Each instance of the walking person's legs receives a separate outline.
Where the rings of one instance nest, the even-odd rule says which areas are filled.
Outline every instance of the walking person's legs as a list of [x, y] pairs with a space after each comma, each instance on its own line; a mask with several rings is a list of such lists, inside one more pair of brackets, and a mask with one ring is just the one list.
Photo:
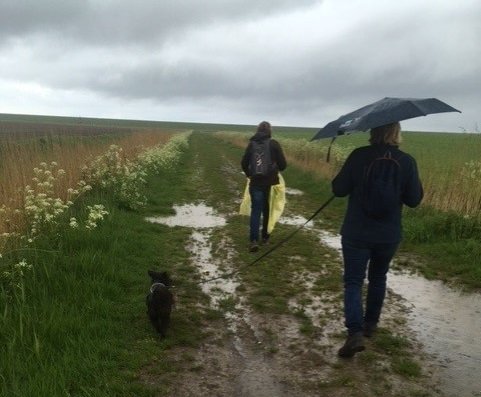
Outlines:
[[390, 264], [398, 246], [398, 242], [393, 244], [376, 244], [372, 246], [371, 257], [368, 269], [368, 286], [366, 300], [366, 307], [364, 319], [364, 336], [370, 336], [376, 330], [379, 320], [386, 292], [386, 286], [387, 274]]
[[269, 186], [265, 188], [264, 193], [264, 199], [262, 215], [263, 219], [262, 228], [262, 242], [265, 243], [268, 241], [269, 237], [268, 231], [269, 215], [270, 209], [269, 205], [270, 191], [270, 186]]
[[345, 323], [348, 333], [347, 339], [343, 347], [339, 350], [338, 354], [342, 357], [351, 357], [357, 352], [364, 350], [364, 345], [362, 336], [363, 324], [362, 288], [370, 255], [370, 251], [366, 244], [357, 241], [353, 241], [343, 238], [342, 241], [342, 248], [344, 264], [344, 307]]
[[259, 235], [259, 231], [261, 215], [263, 211], [264, 201], [264, 192], [262, 187], [254, 186], [250, 186], [249, 191], [251, 198], [251, 205], [250, 228], [250, 236], [249, 234], [251, 245], [250, 249], [253, 253], [258, 250]]

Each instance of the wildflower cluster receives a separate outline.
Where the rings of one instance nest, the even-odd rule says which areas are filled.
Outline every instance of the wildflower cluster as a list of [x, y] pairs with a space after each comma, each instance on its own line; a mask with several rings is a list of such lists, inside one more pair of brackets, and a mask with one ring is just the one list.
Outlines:
[[20, 288], [24, 277], [26, 272], [32, 270], [32, 265], [27, 263], [26, 259], [22, 259], [21, 261], [11, 266], [10, 266], [9, 270], [6, 270], [1, 273], [0, 278], [6, 282], [7, 284], [12, 286], [16, 288]]
[[188, 145], [188, 137], [191, 133], [184, 133], [173, 136], [165, 145], [154, 147], [145, 151], [138, 156], [138, 161], [150, 172], [157, 173], [163, 169], [172, 169], [178, 162], [180, 153], [186, 149]]
[[146, 172], [135, 163], [127, 159], [123, 154], [123, 149], [116, 145], [111, 145], [106, 153], [96, 158], [83, 168], [83, 172], [86, 180], [92, 185], [105, 189], [111, 190], [115, 195], [117, 200], [123, 205], [129, 208], [137, 208], [145, 204], [145, 198], [140, 192], [140, 188], [145, 182]]
[[24, 206], [24, 212], [29, 226], [28, 235], [29, 240], [33, 239], [42, 231], [55, 224], [57, 219], [73, 204], [72, 199], [92, 188], [83, 181], [80, 182], [77, 189], [68, 189], [68, 200], [63, 200], [55, 195], [56, 186], [61, 179], [65, 174], [65, 170], [58, 168], [56, 161], [49, 164], [45, 163], [41, 163], [39, 168], [34, 169], [35, 176], [32, 179], [33, 184], [25, 187]]
[[[13, 287], [19, 287], [26, 271], [31, 270], [33, 265], [27, 263], [25, 259], [13, 265], [9, 264], [5, 252], [7, 245], [12, 246], [11, 241], [16, 238], [18, 243], [12, 245], [18, 250], [32, 249], [28, 247], [40, 234], [59, 226], [60, 219], [78, 196], [90, 190], [91, 186], [84, 181], [80, 181], [75, 188], [69, 188], [65, 200], [56, 196], [56, 191], [60, 190], [59, 185], [66, 172], [55, 162], [48, 164], [43, 162], [37, 167], [33, 169], [34, 175], [31, 184], [22, 189], [23, 195], [23, 207], [13, 209], [4, 205], [0, 208], [0, 216], [5, 217], [3, 221], [8, 230], [0, 235], [0, 257], [2, 268], [9, 269], [0, 272], [0, 278]], [[18, 232], [20, 219], [24, 220], [26, 228], [23, 233]], [[70, 218], [70, 227], [76, 223], [75, 218]], [[88, 223], [90, 229], [92, 225]]]
[[[134, 160], [130, 160], [125, 157], [121, 147], [112, 144], [105, 154], [94, 159], [91, 163], [84, 167], [85, 180], [80, 181], [75, 188], [68, 188], [65, 200], [55, 196], [59, 190], [59, 183], [65, 175], [65, 171], [59, 168], [56, 162], [46, 163], [41, 163], [39, 167], [34, 169], [34, 176], [31, 184], [24, 188], [23, 208], [12, 209], [3, 204], [0, 208], [0, 214], [6, 230], [0, 236], [0, 268], [9, 270], [0, 271], [0, 280], [7, 280], [9, 285], [18, 287], [26, 272], [32, 268], [24, 259], [13, 265], [8, 265], [5, 254], [5, 248], [8, 240], [17, 237], [23, 246], [31, 244], [42, 232], [50, 231], [59, 226], [62, 217], [72, 204], [75, 199], [95, 186], [113, 191], [120, 203], [130, 208], [136, 208], [145, 204], [146, 198], [141, 192], [141, 188], [146, 182], [146, 176], [150, 173], [158, 172], [162, 169], [173, 167], [179, 159], [181, 153], [188, 144], [189, 133], [175, 135], [167, 144], [154, 147], [145, 151]], [[98, 224], [108, 213], [102, 204], [87, 206], [87, 217], [84, 224], [85, 229], [90, 230], [96, 228]], [[9, 225], [14, 225], [18, 228], [19, 220], [23, 218], [26, 222], [26, 234], [22, 235]], [[68, 222], [69, 227], [76, 229], [80, 228], [83, 223], [74, 217], [69, 217]]]
[[145, 205], [146, 201], [146, 197], [141, 193], [142, 187], [146, 182], [146, 178], [149, 173], [156, 173], [163, 169], [171, 167], [175, 164], [179, 157], [180, 152], [187, 146], [188, 138], [188, 134], [178, 134], [171, 139], [167, 144], [153, 147], [144, 151], [133, 161], [126, 158], [123, 154], [123, 149], [116, 145], [111, 145], [106, 153], [96, 158], [83, 168], [85, 178], [92, 185], [111, 190], [115, 195], [118, 202], [127, 208], [136, 209]]
[[97, 227], [97, 223], [103, 219], [105, 215], [108, 215], [108, 211], [106, 211], [104, 206], [102, 205], [95, 205], [93, 206], [87, 206], [87, 208], [89, 212], [86, 223], [86, 228], [89, 229], [93, 229]]
[[12, 226], [18, 219], [20, 214], [20, 210], [16, 209], [15, 210], [3, 204], [0, 208], [0, 218], [7, 231], [0, 233], [0, 258], [2, 257], [1, 253], [5, 246], [7, 239], [15, 237], [19, 237], [19, 233], [14, 231]]

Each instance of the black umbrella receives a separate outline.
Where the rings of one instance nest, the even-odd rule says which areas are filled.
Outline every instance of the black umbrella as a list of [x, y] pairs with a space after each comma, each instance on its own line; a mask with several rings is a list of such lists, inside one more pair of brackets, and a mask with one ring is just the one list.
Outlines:
[[399, 121], [435, 113], [450, 112], [460, 112], [460, 111], [435, 98], [418, 99], [414, 98], [391, 98], [387, 97], [374, 103], [370, 104], [343, 116], [334, 121], [330, 122], [320, 130], [311, 140], [332, 137], [345, 134], [351, 131], [365, 131], [369, 129]]

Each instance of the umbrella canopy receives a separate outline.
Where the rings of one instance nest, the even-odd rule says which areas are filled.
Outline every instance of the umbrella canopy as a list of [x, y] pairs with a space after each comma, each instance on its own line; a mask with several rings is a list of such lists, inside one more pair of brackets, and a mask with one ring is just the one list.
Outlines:
[[435, 98], [427, 98], [423, 99], [411, 98], [393, 98], [387, 97], [378, 101], [356, 110], [341, 117], [334, 121], [330, 122], [319, 131], [311, 140], [338, 136], [353, 131], [362, 131], [399, 121], [435, 113], [450, 112], [460, 112], [460, 111]]

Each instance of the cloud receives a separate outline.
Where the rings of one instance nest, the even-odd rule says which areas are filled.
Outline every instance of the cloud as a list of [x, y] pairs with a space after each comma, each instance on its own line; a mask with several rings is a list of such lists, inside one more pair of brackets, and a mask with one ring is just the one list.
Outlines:
[[144, 0], [135, 4], [127, 0], [110, 0], [78, 1], [48, 0], [43, 1], [35, 0], [24, 1], [20, 0], [7, 0], [2, 3], [2, 12], [0, 16], [0, 34], [5, 39], [29, 37], [33, 35], [56, 36], [67, 40], [95, 46], [124, 46], [135, 45], [146, 46], [164, 41], [168, 38], [177, 36], [200, 27], [214, 25], [220, 22], [262, 19], [266, 16], [313, 4], [315, 0], [301, 0], [294, 2], [287, 0], [231, 0], [227, 2], [223, 0], [198, 1], [194, 0]]
[[[72, 2], [38, 1], [10, 1], [3, 5], [0, 21], [0, 74], [5, 81], [26, 87], [39, 87], [71, 102], [70, 108], [74, 107], [76, 95], [98, 102], [97, 113], [107, 116], [127, 107], [143, 117], [168, 119], [174, 115], [192, 121], [206, 121], [215, 116], [216, 121], [238, 123], [267, 116], [284, 124], [321, 126], [342, 114], [386, 96], [437, 97], [463, 110], [463, 123], [468, 124], [479, 118], [479, 87], [481, 72], [478, 43], [481, 32], [481, 2], [469, 0], [460, 3], [444, 0], [389, 2], [378, 0], [272, 1], [234, 1], [208, 0], [204, 2], [180, 0], [145, 1], [134, 4], [126, 1], [108, 1]], [[79, 99], [79, 112], [86, 108], [84, 99]], [[453, 129], [458, 119], [448, 122]]]

